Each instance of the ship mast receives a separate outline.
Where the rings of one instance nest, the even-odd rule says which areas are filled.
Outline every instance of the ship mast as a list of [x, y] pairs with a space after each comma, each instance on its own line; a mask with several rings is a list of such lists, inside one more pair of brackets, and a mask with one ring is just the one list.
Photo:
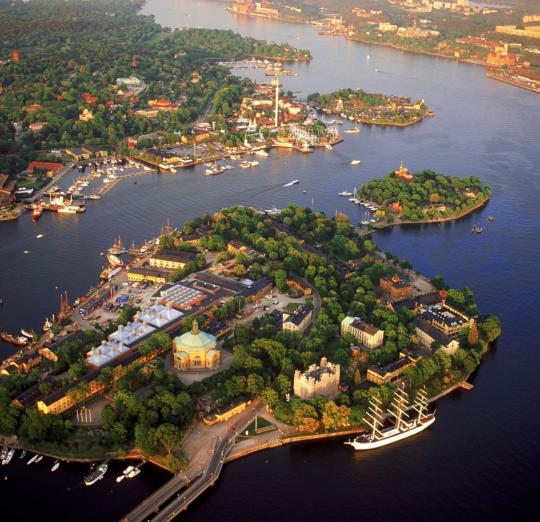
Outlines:
[[403, 422], [403, 416], [407, 408], [409, 399], [407, 394], [401, 388], [397, 388], [390, 407], [387, 412], [396, 419], [396, 429], [401, 430]]
[[377, 397], [373, 397], [370, 401], [368, 410], [364, 419], [365, 423], [372, 428], [372, 432], [370, 437], [371, 441], [383, 436], [379, 428], [382, 427], [384, 420], [382, 415], [381, 402]]
[[416, 411], [418, 414], [416, 421], [418, 423], [426, 416], [426, 412], [428, 407], [428, 398], [427, 393], [425, 387], [423, 387], [417, 391], [415, 403], [413, 404], [412, 409]]

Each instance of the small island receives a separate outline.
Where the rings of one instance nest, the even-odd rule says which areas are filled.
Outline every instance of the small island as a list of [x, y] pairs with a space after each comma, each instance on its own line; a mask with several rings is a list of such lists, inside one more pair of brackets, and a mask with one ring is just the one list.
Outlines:
[[356, 197], [361, 201], [366, 201], [376, 205], [375, 216], [377, 220], [375, 227], [380, 228], [394, 224], [436, 222], [442, 222], [458, 219], [478, 209], [487, 203], [491, 194], [491, 189], [474, 176], [459, 178], [459, 177], [443, 175], [430, 170], [426, 170], [412, 174], [402, 163], [399, 168], [381, 179], [373, 179], [359, 189]]
[[368, 93], [360, 89], [354, 89], [346, 88], [326, 94], [313, 93], [308, 96], [307, 102], [317, 110], [324, 113], [338, 115], [344, 118], [365, 124], [405, 127], [421, 121], [424, 117], [433, 115], [422, 99], [414, 102], [409, 98], [400, 96], [391, 96], [375, 93]]

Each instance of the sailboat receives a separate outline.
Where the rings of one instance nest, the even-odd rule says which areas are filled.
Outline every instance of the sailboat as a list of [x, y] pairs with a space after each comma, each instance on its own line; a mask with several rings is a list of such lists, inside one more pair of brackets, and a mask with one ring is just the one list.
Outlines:
[[403, 389], [397, 388], [390, 407], [387, 411], [387, 415], [395, 419], [395, 424], [388, 428], [383, 428], [386, 416], [383, 411], [381, 401], [377, 398], [372, 398], [364, 421], [371, 427], [371, 431], [345, 443], [352, 446], [356, 450], [368, 450], [388, 445], [419, 433], [435, 423], [435, 413], [427, 414], [428, 404], [428, 397], [425, 389], [418, 390], [412, 409], [418, 414], [411, 419], [407, 412], [409, 408], [409, 396]]

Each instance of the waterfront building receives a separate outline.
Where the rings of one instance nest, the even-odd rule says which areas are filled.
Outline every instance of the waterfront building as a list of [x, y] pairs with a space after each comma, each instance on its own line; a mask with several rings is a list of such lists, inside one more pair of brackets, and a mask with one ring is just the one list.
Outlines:
[[427, 348], [431, 349], [434, 343], [438, 343], [438, 344], [442, 350], [452, 356], [458, 349], [460, 345], [459, 341], [456, 339], [452, 339], [426, 321], [417, 316], [413, 322], [417, 338], [419, 343]]
[[312, 312], [312, 307], [307, 305], [308, 304], [303, 304], [296, 309], [292, 314], [283, 313], [283, 320], [282, 327], [283, 331], [304, 332], [309, 326], [311, 321], [313, 310]]
[[196, 256], [195, 253], [172, 249], [163, 249], [160, 250], [150, 258], [150, 267], [171, 270], [178, 270], [183, 269], [186, 265], [194, 260]]
[[412, 285], [407, 279], [396, 274], [389, 276], [384, 276], [380, 278], [380, 287], [384, 293], [388, 295], [393, 301], [397, 301], [410, 298], [412, 294]]
[[116, 79], [116, 85], [119, 86], [125, 85], [128, 88], [138, 88], [142, 86], [142, 80], [134, 76], [130, 76], [132, 77], [120, 77]]
[[194, 319], [191, 331], [177, 337], [173, 341], [173, 362], [175, 368], [182, 371], [201, 370], [215, 370], [219, 368], [220, 364], [221, 353], [216, 347], [216, 338], [212, 335], [208, 333], [199, 331], [198, 323]]
[[414, 177], [409, 171], [408, 168], [407, 168], [403, 166], [403, 162], [401, 162], [400, 165], [399, 169], [395, 170], [394, 173], [395, 177], [401, 181], [407, 182], [408, 183], [413, 181]]
[[474, 323], [474, 319], [469, 317], [448, 305], [444, 300], [443, 302], [428, 306], [421, 307], [417, 312], [417, 316], [437, 329], [445, 335], [452, 339], [457, 337], [462, 330]]
[[341, 335], [350, 334], [357, 338], [355, 339], [369, 349], [377, 348], [383, 344], [384, 340], [384, 331], [377, 328], [376, 327], [365, 322], [356, 317], [346, 316], [341, 323]]
[[165, 284], [171, 278], [171, 274], [163, 270], [149, 268], [139, 267], [129, 267], [127, 273], [128, 277], [128, 281], [133, 282], [148, 282], [158, 284]]
[[169, 303], [165, 305], [157, 304], [135, 314], [134, 318], [134, 322], [142, 322], [143, 324], [147, 324], [157, 329], [162, 329], [173, 322], [177, 321], [184, 316], [184, 313], [175, 309]]
[[63, 168], [63, 164], [55, 162], [32, 161], [28, 167], [28, 172], [30, 175], [39, 174], [45, 174], [47, 177], [51, 177], [58, 172]]
[[325, 396], [329, 398], [334, 398], [338, 393], [340, 374], [340, 365], [331, 363], [327, 359], [323, 357], [318, 366], [315, 364], [310, 365], [307, 371], [303, 372], [296, 370], [294, 376], [294, 394], [304, 400], [319, 396]]
[[415, 365], [420, 358], [420, 356], [413, 355], [412, 353], [404, 351], [399, 353], [399, 358], [395, 361], [384, 366], [373, 366], [368, 368], [367, 373], [367, 380], [376, 384], [385, 384], [396, 380], [406, 369]]

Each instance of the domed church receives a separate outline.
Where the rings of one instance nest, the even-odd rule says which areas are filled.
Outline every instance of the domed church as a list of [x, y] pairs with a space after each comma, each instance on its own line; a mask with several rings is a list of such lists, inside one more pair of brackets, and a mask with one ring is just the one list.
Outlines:
[[221, 356], [220, 352], [216, 347], [216, 339], [214, 335], [199, 331], [198, 323], [194, 319], [191, 330], [173, 339], [173, 362], [176, 369], [183, 371], [210, 370], [215, 370], [219, 368]]

